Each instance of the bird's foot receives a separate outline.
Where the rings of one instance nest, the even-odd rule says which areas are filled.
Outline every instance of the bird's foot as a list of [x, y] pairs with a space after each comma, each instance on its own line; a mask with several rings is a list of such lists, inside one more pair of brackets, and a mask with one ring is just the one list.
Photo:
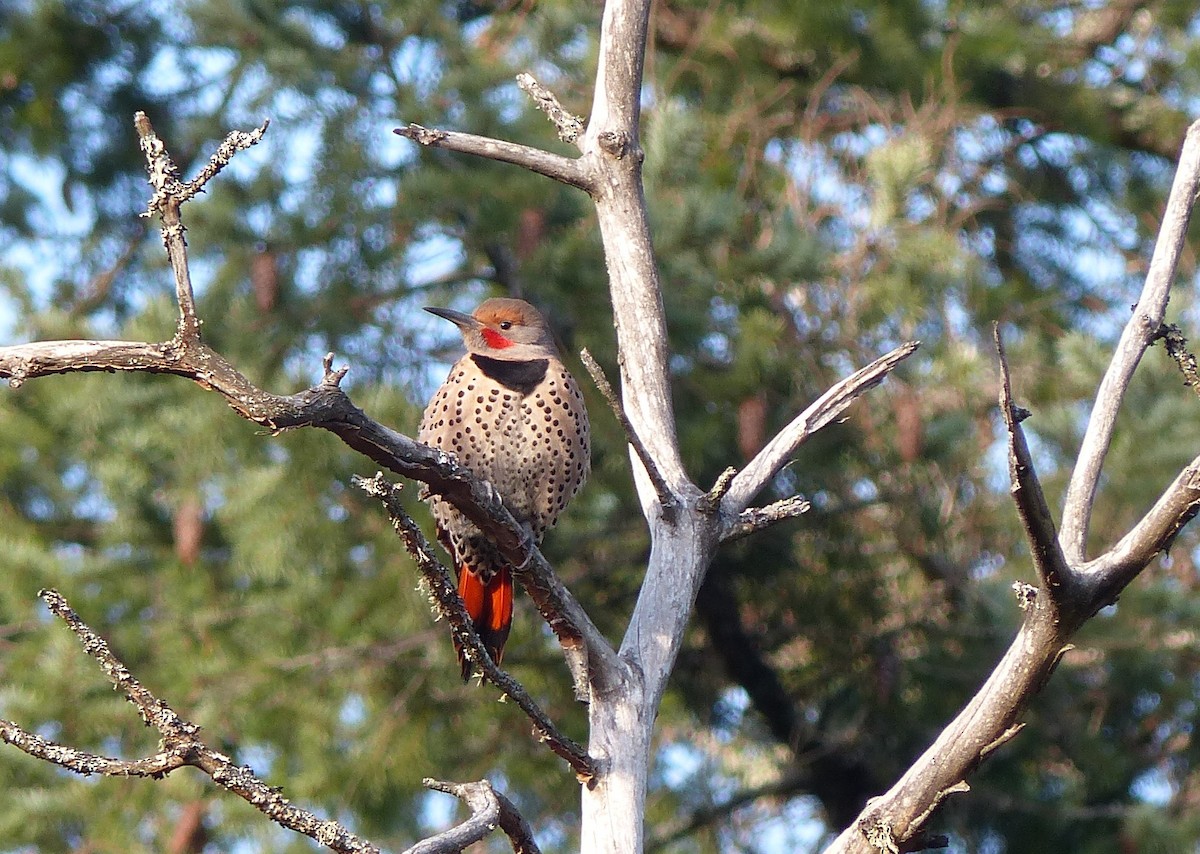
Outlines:
[[523, 534], [521, 543], [525, 556], [521, 563], [515, 567], [519, 572], [527, 569], [532, 560], [537, 546], [537, 541], [528, 525], [523, 525]]

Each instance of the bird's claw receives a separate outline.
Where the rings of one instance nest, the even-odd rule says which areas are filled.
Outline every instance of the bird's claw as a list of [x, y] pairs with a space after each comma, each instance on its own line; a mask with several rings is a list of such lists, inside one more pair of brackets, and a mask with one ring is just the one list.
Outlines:
[[521, 543], [525, 556], [521, 563], [515, 567], [517, 571], [522, 571], [528, 568], [533, 558], [534, 553], [536, 549], [536, 541], [531, 531], [527, 527], [524, 528]]

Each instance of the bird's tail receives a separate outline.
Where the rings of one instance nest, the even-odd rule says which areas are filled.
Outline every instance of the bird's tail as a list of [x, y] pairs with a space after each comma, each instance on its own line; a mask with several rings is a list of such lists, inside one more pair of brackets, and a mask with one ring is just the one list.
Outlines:
[[[486, 583], [464, 563], [459, 571], [458, 590], [477, 633], [492, 659], [498, 666], [502, 660], [504, 646], [510, 631], [513, 612], [513, 583], [510, 568], [503, 567], [496, 571]], [[471, 674], [471, 667], [462, 647], [455, 640], [464, 682], [468, 681]]]

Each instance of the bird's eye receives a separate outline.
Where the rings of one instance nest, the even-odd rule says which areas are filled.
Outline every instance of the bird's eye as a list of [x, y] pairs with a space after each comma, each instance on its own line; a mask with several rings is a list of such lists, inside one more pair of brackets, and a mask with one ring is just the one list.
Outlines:
[[513, 324], [509, 321], [502, 321], [498, 324], [501, 329], [506, 331], [510, 330]]

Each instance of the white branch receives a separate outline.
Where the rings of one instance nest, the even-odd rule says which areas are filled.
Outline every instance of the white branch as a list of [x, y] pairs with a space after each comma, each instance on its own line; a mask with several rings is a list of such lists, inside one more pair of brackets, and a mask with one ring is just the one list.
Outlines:
[[860, 396], [878, 384], [901, 362], [918, 349], [919, 342], [909, 342], [897, 348], [836, 384], [815, 401], [774, 437], [733, 480], [722, 502], [722, 512], [731, 524], [808, 438], [839, 415]]
[[[611, 0], [605, 6], [601, 32], [600, 53], [592, 114], [583, 142], [584, 158], [592, 160], [602, 175], [593, 193], [608, 269], [621, 364], [622, 397], [630, 420], [675, 495], [696, 491], [687, 476], [679, 453], [668, 371], [668, 344], [659, 276], [652, 248], [641, 179], [642, 151], [638, 142], [643, 53], [645, 49], [650, 0]], [[645, 475], [639, 459], [633, 462], [644, 509], [650, 517], [658, 498]]]
[[1133, 374], [1142, 356], [1162, 325], [1170, 290], [1200, 182], [1200, 121], [1189, 126], [1144, 287], [1097, 392], [1096, 401], [1069, 484], [1064, 507], [1060, 538], [1064, 552], [1071, 563], [1080, 563], [1086, 558], [1086, 541], [1092, 508], [1103, 462], [1110, 444], [1118, 411]]

